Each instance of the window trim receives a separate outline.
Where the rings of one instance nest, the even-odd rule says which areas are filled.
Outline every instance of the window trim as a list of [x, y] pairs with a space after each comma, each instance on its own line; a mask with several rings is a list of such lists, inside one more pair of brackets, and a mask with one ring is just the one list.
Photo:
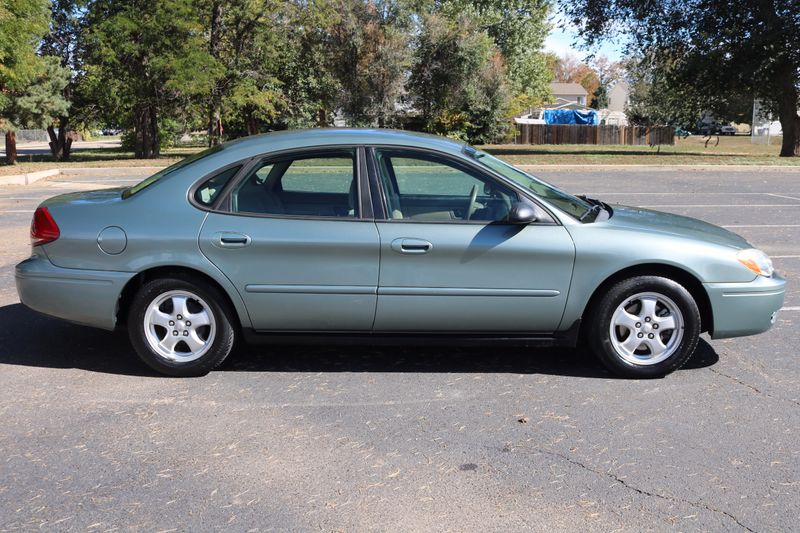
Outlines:
[[[310, 146], [268, 152], [249, 157], [219, 168], [205, 175], [192, 185], [188, 192], [188, 200], [195, 207], [206, 212], [223, 215], [296, 220], [319, 220], [349, 222], [355, 222], [374, 221], [373, 208], [371, 198], [371, 190], [364, 146], [360, 145], [347, 144], [345, 145], [332, 145]], [[265, 160], [298, 156], [305, 154], [319, 154], [323, 152], [332, 152], [352, 149], [354, 158], [353, 170], [356, 182], [358, 205], [358, 213], [354, 217], [299, 215], [236, 212], [231, 211], [230, 198], [231, 193], [250, 173], [253, 168]], [[194, 197], [195, 192], [209, 179], [222, 172], [236, 165], [243, 166], [227, 183], [212, 206], [205, 206], [196, 201]]]
[[511, 180], [509, 180], [467, 160], [437, 150], [399, 145], [367, 145], [368, 159], [372, 162], [370, 170], [370, 184], [379, 191], [378, 201], [382, 211], [381, 218], [376, 217], [376, 222], [423, 224], [458, 224], [481, 225], [500, 224], [512, 226], [517, 225], [505, 221], [449, 220], [436, 221], [432, 220], [393, 219], [388, 216], [388, 205], [385, 191], [379, 175], [379, 168], [377, 156], [377, 150], [398, 151], [404, 151], [412, 155], [416, 153], [430, 154], [452, 163], [458, 168], [459, 166], [467, 168], [490, 181], [498, 182], [502, 186], [515, 192], [522, 199], [528, 200], [543, 210], [551, 220], [533, 222], [527, 225], [558, 226], [562, 225], [559, 219], [552, 213], [552, 209], [545, 205]]

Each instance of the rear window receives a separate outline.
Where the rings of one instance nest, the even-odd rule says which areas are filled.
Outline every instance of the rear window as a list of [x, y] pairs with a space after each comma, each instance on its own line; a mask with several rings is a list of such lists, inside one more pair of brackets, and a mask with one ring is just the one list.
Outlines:
[[125, 190], [122, 194], [122, 199], [127, 199], [150, 186], [158, 181], [162, 178], [186, 166], [197, 161], [222, 150], [224, 145], [217, 145], [193, 155], [189, 156], [178, 162], [156, 173], [137, 184]]

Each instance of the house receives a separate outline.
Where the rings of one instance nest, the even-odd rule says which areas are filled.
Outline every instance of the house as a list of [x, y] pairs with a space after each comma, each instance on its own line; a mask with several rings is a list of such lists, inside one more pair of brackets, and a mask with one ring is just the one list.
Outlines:
[[572, 105], [576, 108], [586, 108], [588, 93], [579, 83], [562, 83], [552, 82], [551, 89], [554, 99], [554, 105], [551, 107], [564, 108], [573, 108]]
[[553, 82], [551, 85], [551, 91], [553, 95], [553, 101], [549, 104], [537, 109], [531, 109], [516, 116], [513, 120], [519, 124], [546, 124], [545, 111], [560, 110], [569, 110], [587, 113], [589, 109], [586, 104], [588, 93], [579, 83], [561, 83]]
[[630, 103], [629, 86], [625, 81], [618, 81], [608, 93], [608, 98], [609, 102], [608, 106], [608, 110], [614, 112], [625, 112]]
[[599, 115], [600, 123], [606, 125], [613, 125], [628, 126], [626, 110], [630, 103], [630, 89], [628, 84], [624, 81], [618, 81], [608, 93], [608, 107], [599, 111]]

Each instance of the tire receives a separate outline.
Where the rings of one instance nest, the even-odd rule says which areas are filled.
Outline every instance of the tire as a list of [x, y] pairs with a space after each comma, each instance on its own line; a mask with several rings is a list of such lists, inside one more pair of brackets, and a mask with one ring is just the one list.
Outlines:
[[626, 279], [613, 285], [590, 311], [589, 316], [588, 340], [592, 350], [604, 365], [618, 376], [633, 378], [656, 378], [665, 376], [683, 366], [692, 355], [698, 343], [701, 330], [700, 312], [691, 294], [681, 285], [670, 279], [654, 276], [643, 276]]
[[183, 277], [158, 278], [147, 282], [139, 289], [131, 304], [128, 321], [128, 329], [130, 341], [140, 358], [152, 369], [163, 374], [179, 377], [203, 376], [220, 365], [234, 348], [237, 338], [237, 324], [224, 296], [217, 288], [190, 276]]

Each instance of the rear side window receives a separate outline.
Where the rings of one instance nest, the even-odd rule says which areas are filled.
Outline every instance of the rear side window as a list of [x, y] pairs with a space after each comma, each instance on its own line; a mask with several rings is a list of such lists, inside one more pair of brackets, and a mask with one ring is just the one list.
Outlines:
[[202, 205], [209, 206], [213, 204], [221, 191], [230, 180], [241, 169], [241, 165], [229, 168], [220, 173], [215, 175], [204, 182], [196, 191], [194, 195], [195, 200]]

